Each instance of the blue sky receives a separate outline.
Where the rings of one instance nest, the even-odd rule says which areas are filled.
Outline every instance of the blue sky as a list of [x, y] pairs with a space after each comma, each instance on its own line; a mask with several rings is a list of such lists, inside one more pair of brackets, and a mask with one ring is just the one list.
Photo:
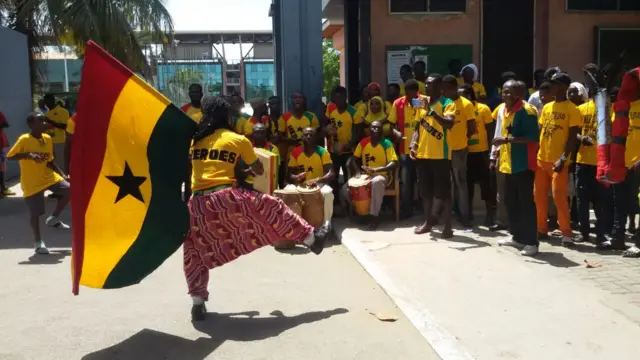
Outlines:
[[200, 30], [271, 30], [271, 19], [268, 15], [269, 7], [272, 1], [270, 0], [164, 0], [173, 18], [176, 31]]

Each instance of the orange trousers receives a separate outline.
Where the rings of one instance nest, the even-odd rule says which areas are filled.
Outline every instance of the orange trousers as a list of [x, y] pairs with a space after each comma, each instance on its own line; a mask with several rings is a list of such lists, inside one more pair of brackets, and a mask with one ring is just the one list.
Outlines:
[[538, 160], [534, 184], [534, 196], [537, 212], [537, 229], [538, 233], [548, 233], [548, 214], [549, 200], [548, 193], [551, 186], [553, 200], [556, 205], [558, 224], [563, 236], [572, 237], [572, 230], [570, 224], [570, 210], [568, 200], [568, 163], [563, 167], [562, 171], [558, 173], [553, 171], [554, 164]]

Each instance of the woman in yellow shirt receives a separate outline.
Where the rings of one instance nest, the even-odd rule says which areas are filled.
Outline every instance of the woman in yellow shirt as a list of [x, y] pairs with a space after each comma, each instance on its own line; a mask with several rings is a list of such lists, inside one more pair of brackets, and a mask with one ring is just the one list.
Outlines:
[[383, 125], [383, 136], [389, 138], [391, 134], [391, 130], [392, 124], [388, 120], [387, 115], [386, 104], [380, 96], [376, 96], [369, 101], [367, 114], [364, 119], [365, 121], [364, 128], [365, 136], [371, 136], [370, 129], [371, 124], [375, 121], [380, 121]]
[[205, 97], [202, 102], [202, 120], [194, 137], [191, 156], [193, 197], [189, 200], [190, 222], [190, 231], [184, 243], [184, 269], [189, 291], [193, 301], [192, 321], [202, 321], [206, 316], [205, 302], [208, 298], [209, 269], [220, 266], [252, 251], [281, 239], [299, 242], [309, 247], [311, 251], [317, 254], [321, 253], [328, 233], [325, 227], [315, 229], [274, 197], [251, 190], [232, 187], [236, 181], [235, 168], [241, 160], [250, 167], [245, 171], [261, 175], [264, 171], [262, 164], [258, 159], [249, 139], [232, 131], [231, 122], [231, 105], [221, 97]]

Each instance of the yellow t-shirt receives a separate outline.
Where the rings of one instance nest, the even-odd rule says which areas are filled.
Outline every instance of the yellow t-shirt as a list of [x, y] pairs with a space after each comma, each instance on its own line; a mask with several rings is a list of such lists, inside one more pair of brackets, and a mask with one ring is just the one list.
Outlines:
[[541, 125], [538, 159], [539, 161], [554, 163], [559, 160], [565, 149], [565, 145], [568, 139], [570, 127], [579, 127], [582, 123], [582, 116], [576, 105], [568, 100], [560, 102], [553, 101], [545, 105], [539, 118], [539, 125]]
[[264, 116], [259, 120], [252, 116], [244, 122], [244, 124], [242, 134], [246, 136], [253, 134], [253, 127], [259, 122], [263, 123], [266, 126], [268, 126], [269, 118], [266, 116]]
[[406, 139], [403, 141], [404, 145], [401, 144], [399, 150], [401, 154], [410, 154], [410, 144], [415, 128], [414, 124], [418, 110], [412, 107], [411, 100], [403, 96], [395, 101], [388, 115], [388, 121], [393, 124], [397, 124], [399, 130]]
[[75, 124], [76, 115], [72, 115], [74, 116], [71, 116], [67, 124], [66, 132], [71, 135], [73, 135], [75, 131], [76, 123]]
[[[45, 114], [45, 117], [54, 122], [61, 124], [67, 125], [70, 115], [67, 110], [60, 106], [56, 106]], [[60, 129], [50, 126], [50, 128], [45, 132], [51, 137], [54, 144], [58, 144], [65, 143], [66, 137], [66, 132], [64, 129]]]
[[236, 133], [244, 135], [245, 125], [245, 124], [251, 117], [251, 116], [245, 113], [241, 113], [240, 115], [233, 116], [232, 119], [232, 127]]
[[[416, 114], [414, 125], [419, 132], [418, 147], [416, 153], [417, 158], [422, 159], [451, 159], [452, 148], [451, 143], [451, 131], [443, 128], [433, 117], [427, 115], [427, 110], [420, 109]], [[430, 104], [430, 108], [438, 114], [444, 117], [452, 116], [456, 117], [456, 104], [450, 99], [442, 97], [434, 103]]]
[[[363, 117], [367, 114], [368, 110], [367, 107], [367, 103], [361, 100], [362, 101], [357, 102], [354, 106], [357, 111], [360, 115], [362, 117]], [[334, 104], [330, 104], [329, 106], [333, 105]]]
[[449, 134], [450, 140], [450, 145], [452, 150], [459, 150], [467, 148], [468, 137], [467, 136], [467, 122], [475, 119], [475, 108], [472, 102], [461, 96], [454, 101], [456, 111], [455, 115], [456, 121]]
[[303, 132], [304, 128], [310, 127], [315, 128], [319, 128], [319, 122], [315, 114], [306, 110], [301, 118], [297, 118], [290, 112], [285, 113], [278, 121], [278, 131], [285, 134], [286, 138], [291, 139], [301, 139]]
[[393, 105], [393, 102], [389, 101], [385, 101], [385, 107], [384, 111], [386, 114], [390, 114], [389, 113]]
[[202, 118], [202, 113], [201, 108], [196, 108], [198, 107], [191, 106], [191, 104], [186, 104], [181, 107], [181, 110], [187, 114], [190, 117], [197, 123], [200, 123]]
[[640, 159], [640, 100], [636, 100], [630, 104], [629, 117], [629, 129], [628, 136], [626, 140], [625, 163], [628, 168]]
[[192, 186], [193, 190], [203, 190], [222, 185], [232, 185], [235, 180], [235, 168], [240, 160], [249, 166], [254, 164], [258, 159], [251, 143], [246, 137], [225, 129], [219, 129], [207, 137], [195, 143], [191, 148], [192, 176]]
[[468, 140], [469, 152], [475, 153], [478, 152], [484, 152], [489, 150], [488, 135], [486, 125], [491, 124], [493, 120], [492, 114], [490, 109], [487, 105], [477, 102], [474, 104], [475, 109], [475, 113], [474, 113], [476, 125], [476, 131]]
[[18, 154], [25, 153], [39, 153], [46, 156], [46, 160], [40, 163], [27, 159], [19, 160], [20, 172], [20, 180], [24, 198], [29, 197], [45, 190], [55, 184], [63, 180], [62, 177], [46, 165], [54, 160], [53, 145], [51, 137], [46, 134], [42, 134], [42, 138], [38, 139], [30, 134], [25, 134], [19, 137], [17, 141], [8, 153], [7, 157], [11, 157]]
[[[366, 137], [359, 142], [354, 153], [354, 157], [361, 159], [363, 166], [367, 166], [372, 168], [383, 167], [393, 161], [397, 161], [398, 159], [392, 142], [386, 138], [382, 138], [380, 142], [375, 146], [371, 143], [371, 137]], [[385, 175], [390, 183], [392, 180], [392, 175], [384, 171], [376, 172], [376, 175]]]
[[[426, 94], [425, 89], [425, 83], [417, 80], [419, 88], [419, 92], [421, 95], [425, 95]], [[400, 86], [400, 96], [402, 97], [406, 95], [405, 91], [405, 87], [404, 83], [401, 83]]]
[[580, 112], [582, 117], [582, 124], [581, 122], [582, 129], [581, 136], [588, 136], [593, 140], [594, 144], [591, 146], [580, 145], [577, 155], [576, 163], [591, 165], [597, 165], [597, 128], [596, 109], [594, 101], [591, 100], [577, 107]]
[[319, 178], [325, 175], [323, 166], [332, 164], [331, 158], [328, 151], [317, 145], [314, 151], [309, 157], [304, 152], [302, 146], [298, 146], [291, 151], [291, 155], [289, 158], [289, 162], [288, 166], [291, 168], [295, 168], [300, 172], [304, 171], [306, 174], [305, 180], [307, 181]]
[[[388, 118], [387, 114], [381, 111], [375, 114], [373, 113], [368, 113], [364, 120], [365, 128], [364, 130], [365, 136], [371, 136], [369, 128], [372, 122], [377, 121], [382, 121]], [[391, 133], [391, 129], [392, 123], [389, 121], [383, 125], [383, 132], [384, 136], [389, 136]]]
[[336, 142], [343, 145], [349, 144], [353, 140], [356, 135], [356, 125], [362, 124], [362, 117], [360, 112], [353, 106], [347, 104], [346, 109], [342, 112], [339, 111], [336, 105], [332, 103], [328, 105], [325, 115], [331, 125], [332, 124], [337, 130], [337, 135], [330, 137], [328, 146], [331, 150]]
[[473, 89], [476, 97], [476, 99], [479, 99], [481, 97], [486, 97], [486, 90], [483, 84], [479, 82], [474, 82], [472, 86]]

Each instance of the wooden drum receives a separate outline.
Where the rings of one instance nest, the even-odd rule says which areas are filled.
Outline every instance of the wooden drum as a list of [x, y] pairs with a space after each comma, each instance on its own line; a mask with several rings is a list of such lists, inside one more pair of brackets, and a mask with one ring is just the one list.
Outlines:
[[369, 215], [370, 211], [371, 193], [371, 179], [366, 175], [358, 175], [348, 180], [348, 186], [353, 208], [354, 208], [356, 214], [364, 216]]
[[322, 226], [324, 221], [324, 199], [319, 187], [308, 188], [310, 187], [297, 186], [297, 190], [300, 194], [302, 198], [303, 204], [302, 216], [309, 224], [315, 228], [318, 228]]
[[[304, 215], [303, 214], [303, 202], [301, 194], [296, 190], [275, 190], [273, 195], [278, 198], [282, 200], [293, 212], [300, 216]], [[277, 249], [290, 249], [295, 247], [296, 242], [291, 240], [278, 240], [273, 243], [273, 246]]]

